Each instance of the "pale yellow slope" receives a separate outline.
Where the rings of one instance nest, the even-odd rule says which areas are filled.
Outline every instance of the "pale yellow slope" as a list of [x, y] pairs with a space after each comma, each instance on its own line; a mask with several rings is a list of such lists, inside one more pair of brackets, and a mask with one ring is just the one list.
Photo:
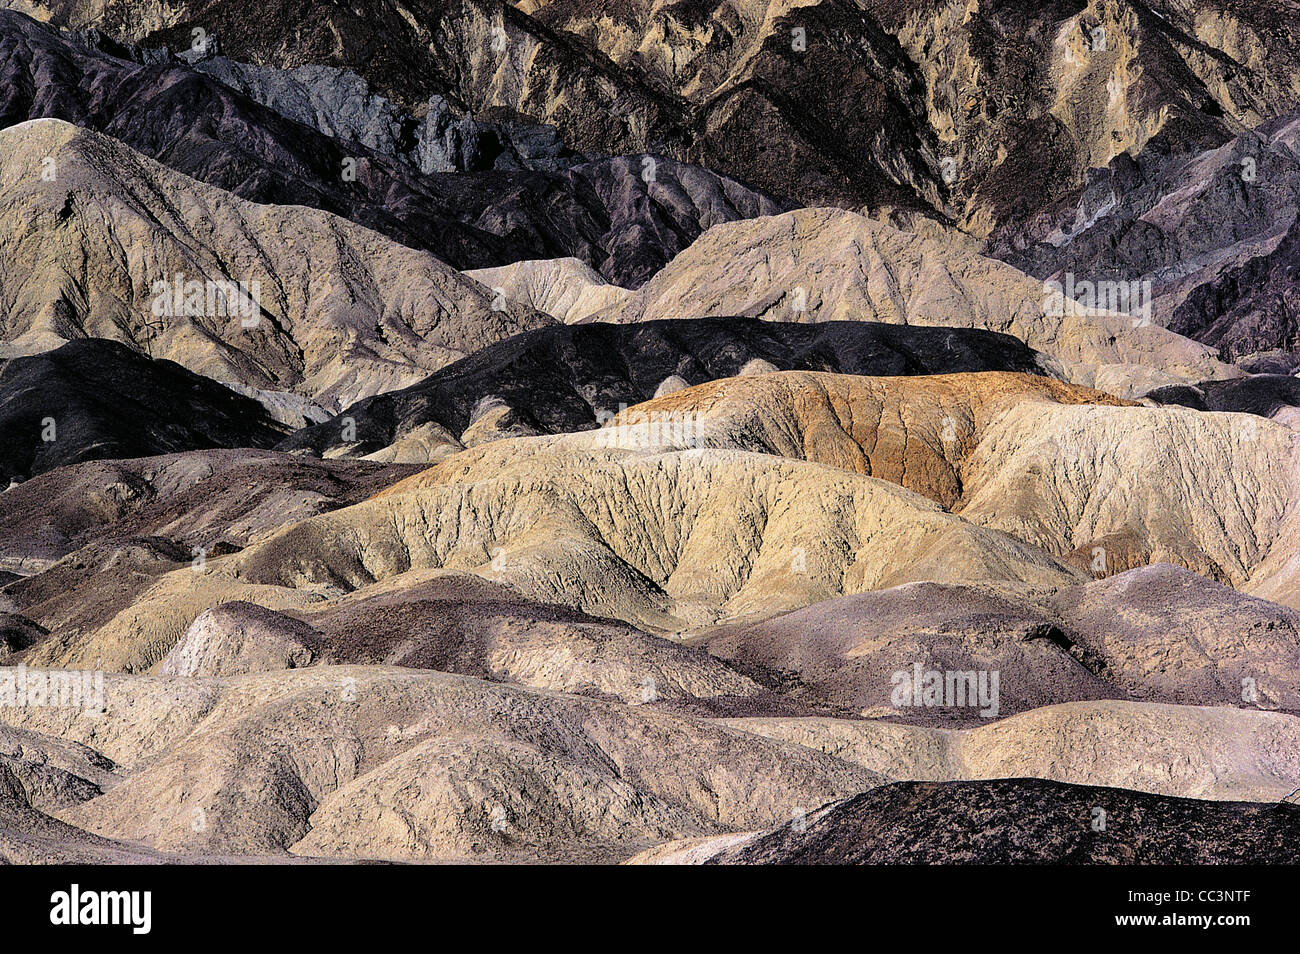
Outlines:
[[467, 270], [463, 274], [490, 289], [498, 300], [505, 298], [550, 315], [565, 323], [574, 323], [616, 304], [631, 294], [628, 290], [609, 283], [592, 268], [577, 258], [522, 261], [499, 267]]
[[[620, 451], [544, 448], [536, 438], [486, 444], [493, 454], [464, 453], [375, 499], [294, 525], [230, 557], [209, 561], [203, 573], [181, 570], [164, 576], [138, 602], [97, 631], [60, 646], [44, 661], [61, 664], [101, 658], [106, 669], [142, 669], [160, 660], [198, 613], [220, 600], [241, 599], [298, 609], [413, 570], [472, 572], [509, 584], [531, 599], [566, 604], [657, 632], [677, 632], [736, 618], [768, 614], [841, 595], [917, 580], [1008, 580], [1050, 586], [1075, 582], [1081, 575], [1005, 534], [974, 526], [924, 498], [887, 482], [815, 464], [735, 451], [701, 451], [640, 455]], [[513, 463], [501, 455], [517, 447], [526, 450]]]
[[626, 446], [689, 446], [683, 437], [708, 447], [733, 447], [827, 464], [893, 481], [925, 495], [975, 523], [1002, 530], [1098, 576], [1165, 561], [1288, 605], [1296, 605], [1300, 572], [1300, 440], [1294, 430], [1250, 414], [1201, 412], [1183, 408], [1124, 406], [1106, 395], [1033, 376], [997, 373], [906, 378], [875, 378], [802, 372], [787, 372], [722, 380], [680, 391], [627, 410], [620, 429], [559, 439], [570, 446], [580, 440]]

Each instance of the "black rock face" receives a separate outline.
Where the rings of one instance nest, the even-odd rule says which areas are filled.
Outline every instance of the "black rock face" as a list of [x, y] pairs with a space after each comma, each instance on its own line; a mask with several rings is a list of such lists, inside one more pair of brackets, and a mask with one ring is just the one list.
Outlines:
[[[1218, 348], [1223, 358], [1232, 361], [1264, 351], [1280, 350], [1289, 354], [1300, 364], [1300, 221], [1296, 221], [1272, 252], [1252, 257], [1235, 267], [1227, 269], [1213, 280], [1195, 288], [1177, 308], [1169, 325], [1170, 329]], [[1300, 188], [1299, 172], [1295, 180]]]
[[[0, 665], [8, 665], [13, 663], [21, 652], [43, 639], [49, 633], [45, 628], [16, 613], [0, 611]], [[8, 581], [4, 579], [4, 574], [0, 574], [0, 585]]]
[[61, 466], [92, 460], [139, 457], [186, 450], [222, 447], [268, 447], [283, 438], [286, 428], [271, 419], [261, 404], [169, 361], [150, 359], [118, 343], [101, 339], [81, 339], [40, 355], [10, 360], [0, 373], [0, 481], [23, 480]]
[[[1294, 864], [1300, 861], [1300, 805], [1222, 802], [1167, 797], [1120, 789], [1070, 785], [1036, 778], [942, 783], [901, 782], [871, 790], [809, 815], [803, 832], [793, 822], [711, 859], [709, 863], [759, 864]], [[1098, 808], [1104, 812], [1105, 830], [1093, 830]]]
[[[589, 429], [597, 424], [597, 414], [649, 400], [667, 377], [678, 376], [691, 385], [738, 374], [747, 363], [758, 358], [779, 370], [809, 370], [871, 375], [907, 375], [997, 370], [1042, 373], [1036, 353], [1010, 336], [978, 330], [904, 326], [856, 322], [805, 324], [769, 322], [745, 318], [667, 320], [625, 325], [600, 323], [554, 327], [520, 335], [452, 364], [414, 386], [357, 402], [333, 419], [295, 433], [277, 449], [318, 453], [346, 446], [351, 454], [370, 454], [421, 425], [434, 421], [458, 436], [468, 426], [480, 402], [490, 398], [511, 408], [504, 425], [526, 433], [553, 433]], [[355, 422], [355, 442], [344, 442], [341, 437], [345, 417]]]
[[1300, 379], [1289, 375], [1259, 374], [1247, 378], [1223, 381], [1207, 381], [1194, 386], [1169, 386], [1150, 392], [1146, 397], [1161, 404], [1176, 404], [1204, 411], [1222, 411], [1252, 413], [1269, 418], [1284, 407], [1300, 407]]
[[645, 156], [601, 159], [558, 172], [498, 171], [423, 174], [405, 162], [294, 121], [174, 59], [151, 65], [111, 56], [95, 46], [13, 12], [0, 10], [0, 128], [34, 118], [57, 118], [106, 133], [174, 169], [255, 202], [314, 207], [345, 217], [462, 269], [498, 266], [521, 260], [572, 256], [581, 259], [613, 283], [635, 288], [715, 222], [778, 213], [787, 207], [726, 177], [664, 159], [656, 159], [654, 181], [645, 180]]

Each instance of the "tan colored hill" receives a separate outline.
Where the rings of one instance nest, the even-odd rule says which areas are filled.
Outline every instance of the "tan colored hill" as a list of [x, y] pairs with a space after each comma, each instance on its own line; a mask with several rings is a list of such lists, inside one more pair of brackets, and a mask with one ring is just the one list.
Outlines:
[[[733, 450], [691, 449], [670, 453], [601, 447], [602, 431], [553, 438], [522, 438], [475, 447], [388, 488], [363, 507], [399, 507], [404, 501], [512, 489], [513, 505], [494, 520], [546, 528], [554, 542], [547, 553], [529, 553], [531, 559], [562, 561], [557, 552], [570, 546], [604, 562], [606, 553], [671, 599], [685, 619], [696, 605], [703, 619], [719, 613], [710, 607], [721, 603], [723, 617], [764, 612], [788, 600], [803, 603], [819, 591], [872, 589], [894, 576], [966, 574], [978, 578], [1055, 582], [1066, 579], [1060, 567], [1002, 535], [970, 537], [964, 522], [919, 496], [884, 481], [810, 463]], [[524, 569], [512, 570], [511, 545], [504, 544], [502, 576], [518, 585]], [[461, 549], [467, 545], [465, 530], [480, 535], [482, 527], [466, 522], [457, 536]], [[946, 559], [939, 562], [939, 539]]]
[[28, 800], [22, 786], [9, 767], [0, 764], [0, 862], [7, 864], [136, 864], [158, 863], [166, 859], [157, 853], [144, 848], [89, 834], [83, 830], [63, 822], [33, 806]]
[[1035, 406], [1078, 405], [1116, 406], [1123, 403], [1108, 394], [1035, 375], [998, 372], [882, 377], [797, 371], [747, 375], [685, 388], [628, 409], [613, 419], [608, 433], [586, 438], [623, 447], [689, 445], [742, 449], [830, 465], [897, 483], [952, 509], [963, 497], [963, 465], [967, 456], [1006, 409], [1024, 401]]
[[[628, 410], [620, 420], [637, 423], [602, 436], [576, 435], [566, 438], [631, 446], [686, 446], [680, 434], [710, 447], [733, 447], [830, 464], [894, 481], [933, 498], [974, 523], [1002, 530], [1098, 576], [1155, 563], [1171, 563], [1286, 605], [1297, 605], [1296, 572], [1300, 564], [1300, 441], [1293, 430], [1248, 414], [1128, 406], [1083, 389], [1065, 387], [1029, 376], [984, 374], [916, 378], [870, 378], [791, 372], [729, 379], [682, 390]], [[664, 418], [691, 422], [688, 429], [664, 425]]]
[[87, 745], [28, 729], [0, 724], [0, 864], [56, 864], [155, 863], [163, 859], [154, 852], [90, 834], [55, 818], [59, 813], [99, 796], [121, 781], [124, 773], [110, 760]]
[[[102, 657], [110, 668], [145, 669], [162, 659], [196, 615], [220, 601], [247, 600], [278, 610], [316, 610], [343, 593], [417, 571], [472, 573], [507, 583], [529, 600], [572, 606], [652, 632], [694, 632], [728, 621], [758, 618], [840, 596], [924, 580], [944, 583], [1017, 582], [1052, 588], [1164, 561], [1287, 604], [1299, 521], [1295, 432], [1248, 415], [1200, 413], [1178, 408], [1121, 407], [1094, 393], [1028, 376], [976, 375], [935, 379], [932, 394], [907, 380], [789, 373], [748, 376], [675, 392], [642, 407], [648, 412], [696, 413], [704, 448], [660, 421], [580, 434], [494, 441], [454, 455], [370, 501], [293, 524], [197, 574], [187, 570], [153, 578], [136, 602], [89, 626], [46, 642], [32, 658], [60, 665]], [[910, 490], [928, 493], [960, 514], [948, 513]], [[47, 629], [55, 621], [17, 607]], [[1027, 706], [1060, 699], [1025, 697]]]
[[[267, 390], [294, 391], [327, 406], [343, 406], [364, 396], [407, 385], [466, 354], [519, 332], [552, 323], [549, 317], [510, 301], [494, 310], [491, 292], [428, 254], [412, 250], [344, 219], [300, 207], [257, 205], [174, 172], [110, 138], [56, 120], [36, 120], [0, 131], [0, 293], [7, 310], [2, 356], [38, 352], [79, 336], [108, 337], [171, 360], [205, 376]], [[203, 285], [197, 299], [183, 286], [178, 318], [153, 314], [163, 288], [179, 282], [244, 283], [244, 299], [222, 302]]]
[[65, 707], [0, 709], [0, 719], [72, 740], [92, 740], [99, 751], [132, 770], [129, 778], [103, 795], [63, 813], [64, 819], [94, 833], [161, 849], [212, 854], [270, 853], [308, 856], [419, 859], [617, 860], [670, 838], [765, 827], [882, 781], [872, 772], [794, 744], [651, 710], [441, 674], [380, 667], [321, 667], [216, 679], [163, 679], [141, 676], [107, 676], [108, 718], [94, 722]]
[[232, 602], [221, 604], [203, 612], [192, 623], [157, 668], [161, 676], [195, 677], [233, 675], [306, 667], [318, 658], [321, 634], [302, 621], [251, 603]]
[[576, 258], [523, 261], [500, 267], [464, 271], [467, 277], [515, 302], [551, 316], [564, 323], [574, 323], [620, 302], [630, 294], [627, 289], [611, 284], [592, 268]]
[[629, 322], [668, 318], [744, 316], [773, 320], [811, 322], [846, 320], [980, 328], [1010, 334], [1058, 361], [1067, 380], [1128, 397], [1160, 385], [1239, 376], [1241, 372], [1217, 361], [1212, 349], [1157, 327], [1138, 326], [1139, 317], [1107, 313], [1080, 315], [1053, 301], [1044, 283], [1000, 262], [981, 257], [961, 245], [901, 231], [856, 214], [838, 209], [802, 209], [790, 213], [712, 227], [623, 303], [596, 314], [595, 319]]
[[899, 725], [869, 720], [797, 719], [731, 719], [726, 724], [770, 737], [804, 744], [895, 778], [936, 781], [1032, 777], [1084, 785], [1117, 787], [1157, 794], [1218, 800], [1277, 801], [1294, 791], [1300, 770], [1300, 719], [1292, 715], [1242, 710], [1105, 701], [1072, 703], [1036, 709], [982, 727], [955, 730]]
[[477, 578], [440, 576], [421, 582], [399, 577], [400, 586], [376, 586], [302, 613], [306, 621], [245, 602], [224, 603], [199, 615], [157, 668], [160, 675], [221, 676], [334, 664], [396, 665], [468, 675], [489, 680], [639, 704], [670, 700], [758, 696], [761, 688], [715, 657], [616, 622], [594, 618], [572, 610], [524, 601], [507, 587]]
[[22, 740], [29, 770], [49, 751], [67, 779], [111, 769], [112, 784], [39, 811], [8, 762], [0, 767], [1, 853], [26, 860], [177, 853], [199, 860], [222, 857], [426, 860], [614, 861], [655, 848], [654, 856], [707, 855], [708, 838], [739, 845], [746, 833], [814, 815], [822, 806], [897, 778], [937, 780], [1036, 778], [1214, 800], [1274, 801], [1289, 792], [1300, 762], [1300, 719], [1273, 713], [1112, 702], [1055, 705], [972, 730], [950, 731], [867, 721], [762, 718], [713, 721], [686, 717], [645, 705], [626, 705], [436, 673], [380, 667], [338, 666], [214, 678], [106, 675], [106, 715], [92, 719], [75, 707], [0, 707], [0, 738]]
[[1102, 575], [1152, 563], [1171, 562], [1276, 602], [1295, 605], [1291, 571], [1300, 543], [1300, 444], [1294, 431], [1249, 415], [1146, 408], [1060, 407], [1045, 411], [1022, 403], [1008, 410], [969, 457], [964, 474], [965, 501], [960, 513], [973, 522], [1003, 530]]
[[13, 793], [37, 811], [54, 812], [79, 804], [113, 787], [122, 777], [116, 765], [86, 745], [11, 726], [0, 726], [0, 772], [5, 774]]
[[[508, 584], [525, 600], [573, 607], [654, 633], [699, 632], [722, 623], [759, 618], [841, 596], [919, 581], [1023, 583], [1053, 589], [1151, 563], [1170, 562], [1252, 592], [1289, 587], [1288, 561], [1297, 558], [1296, 435], [1253, 416], [1122, 406], [1099, 394], [1030, 376], [990, 374], [933, 378], [928, 392], [912, 379], [781, 373], [742, 377], [670, 393], [641, 409], [695, 421], [703, 448], [661, 420], [578, 434], [494, 441], [461, 452], [363, 503], [266, 531], [232, 557], [213, 557], [199, 574], [172, 555], [136, 547], [126, 563], [111, 550], [78, 557], [95, 570], [67, 575], [60, 599], [96, 609], [71, 617], [56, 604], [12, 607], [56, 634], [31, 652], [43, 664], [73, 665], [101, 658], [109, 669], [145, 670], [166, 656], [196, 616], [219, 603], [242, 599], [277, 611], [320, 612], [345, 593], [382, 583], [399, 588], [406, 574], [469, 573]], [[1048, 694], [1024, 696], [1027, 707], [1074, 697]], [[135, 582], [123, 586], [120, 569], [139, 564]]]

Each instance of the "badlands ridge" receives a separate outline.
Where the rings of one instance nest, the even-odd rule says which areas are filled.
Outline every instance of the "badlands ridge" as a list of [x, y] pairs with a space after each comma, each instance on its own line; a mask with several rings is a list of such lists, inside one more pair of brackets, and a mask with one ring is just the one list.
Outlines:
[[1285, 2], [981, 4], [959, 0], [663, 3], [550, 1], [299, 5], [187, 0], [167, 4], [0, 0], [0, 861], [23, 863], [433, 862], [608, 863], [1280, 863], [1300, 860], [1300, 271], [1297, 10]]

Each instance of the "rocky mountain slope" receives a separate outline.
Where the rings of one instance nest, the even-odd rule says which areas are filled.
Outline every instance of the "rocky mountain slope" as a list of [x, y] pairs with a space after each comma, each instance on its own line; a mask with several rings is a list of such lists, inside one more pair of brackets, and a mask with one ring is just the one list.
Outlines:
[[1282, 2], [1152, 0], [1115, 2], [969, 3], [964, 0], [868, 0], [865, 4], [924, 73], [926, 118], [938, 135], [942, 155], [950, 160], [951, 191], [958, 219], [971, 233], [999, 238], [1042, 228], [1043, 210], [1083, 186], [1090, 171], [1147, 148], [1181, 155], [1219, 146], [1243, 130], [1293, 110], [1297, 98], [1296, 63], [1300, 19], [1293, 5]]
[[[241, 92], [249, 85], [210, 60], [192, 64], [172, 58], [125, 59], [130, 51], [46, 28], [19, 14], [0, 10], [0, 127], [38, 118], [59, 119], [106, 133], [179, 172], [257, 203], [304, 205], [348, 218], [410, 247], [428, 251], [459, 268], [498, 266], [522, 259], [575, 255], [616, 283], [639, 284], [706, 227], [720, 221], [777, 211], [781, 205], [732, 179], [666, 159], [633, 156], [597, 158], [554, 172], [484, 168], [464, 176], [430, 171], [366, 144], [372, 136], [314, 117], [323, 128], [313, 128], [301, 107]], [[327, 72], [323, 81], [335, 96], [340, 75]]]
[[8, 303], [2, 354], [36, 353], [78, 336], [109, 337], [214, 378], [271, 390], [294, 390], [327, 405], [403, 385], [482, 346], [524, 330], [552, 323], [554, 319], [508, 301], [495, 308], [492, 293], [432, 256], [406, 248], [344, 219], [298, 207], [256, 205], [185, 177], [135, 153], [117, 141], [52, 119], [0, 129], [0, 292]]
[[[383, 94], [417, 111], [434, 95], [481, 114], [520, 117], [557, 127], [565, 142], [579, 151], [609, 154], [652, 153], [711, 167], [771, 192], [808, 202], [847, 201], [910, 211], [927, 207], [925, 196], [938, 199], [931, 136], [914, 122], [921, 108], [917, 70], [879, 25], [855, 5], [837, 0], [803, 8], [725, 5], [712, 9], [611, 10], [611, 26], [695, 48], [702, 42], [710, 49], [695, 69], [671, 76], [644, 69], [635, 39], [583, 34], [604, 24], [583, 10], [581, 23], [564, 23], [562, 7], [529, 11], [519, 6], [476, 0], [445, 4], [376, 2], [360, 8], [280, 7], [268, 12], [268, 23], [296, 23], [293, 33], [254, 28], [234, 1], [202, 2], [173, 8], [168, 14], [69, 4], [19, 3], [18, 7], [72, 26], [95, 26], [121, 39], [189, 48], [195, 26], [219, 37], [222, 51], [237, 59], [284, 67], [315, 64], [352, 68]], [[856, 109], [837, 125], [819, 113], [815, 103], [851, 97]], [[679, 63], [693, 57], [685, 49], [673, 56]]]
[[1298, 356], [1296, 307], [1292, 295], [1296, 257], [1296, 208], [1300, 190], [1300, 116], [1291, 113], [1247, 130], [1214, 149], [1190, 153], [1173, 152], [1163, 139], [1133, 156], [1125, 153], [1091, 175], [1087, 186], [1040, 215], [1036, 228], [995, 241], [994, 253], [1036, 276], [1060, 280], [1069, 273], [1078, 281], [1148, 282], [1153, 322], [1217, 348], [1226, 361], [1277, 350]]
[[318, 64], [355, 69], [379, 92], [418, 111], [435, 95], [461, 107], [554, 125], [573, 148], [610, 154], [653, 152], [707, 165], [805, 205], [840, 204], [890, 214], [950, 217], [977, 234], [1030, 219], [1039, 208], [1081, 184], [1086, 171], [1161, 136], [1176, 152], [1218, 146], [1237, 133], [1292, 109], [1297, 93], [1297, 12], [1282, 0], [1188, 4], [1178, 0], [1118, 3], [970, 4], [962, 0], [919, 0], [905, 4], [827, 0], [811, 3], [715, 1], [690, 7], [661, 0], [630, 0], [599, 10], [565, 0], [503, 4], [474, 0], [445, 4], [375, 0], [355, 9], [277, 4], [255, 25], [235, 0], [188, 0], [165, 10], [71, 0], [10, 0], [10, 5], [62, 24], [98, 27], [121, 39], [190, 49], [195, 27], [219, 38], [221, 51], [238, 59], [282, 67]]

